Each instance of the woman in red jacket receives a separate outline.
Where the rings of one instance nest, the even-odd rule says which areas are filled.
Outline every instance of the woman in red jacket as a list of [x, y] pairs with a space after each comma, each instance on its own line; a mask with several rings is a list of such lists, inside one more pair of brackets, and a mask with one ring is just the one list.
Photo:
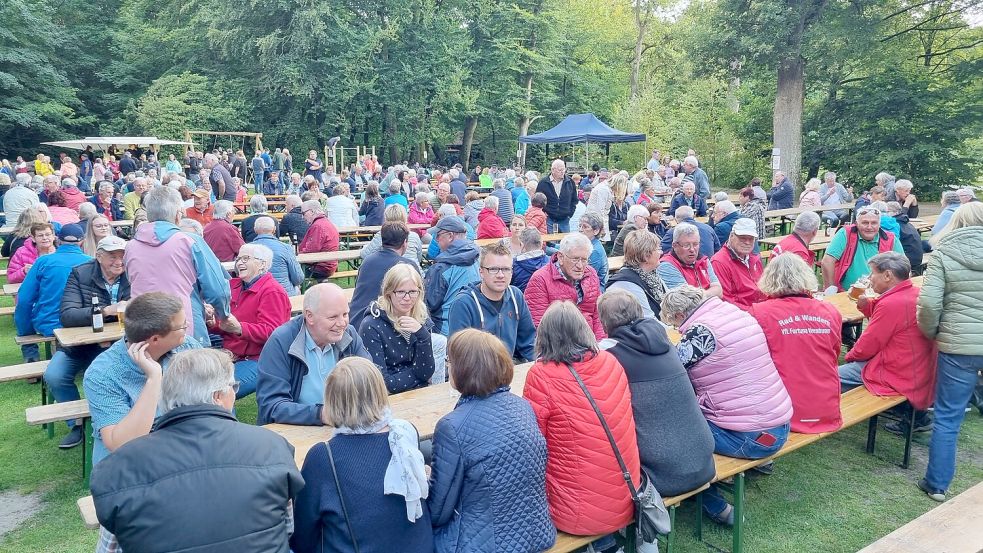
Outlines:
[[[612, 534], [632, 522], [634, 509], [628, 488], [611, 445], [596, 414], [573, 374], [579, 374], [609, 426], [634, 482], [640, 483], [640, 463], [627, 378], [623, 369], [614, 356], [605, 351], [599, 351], [594, 334], [575, 305], [566, 301], [553, 303], [543, 316], [537, 333], [536, 348], [538, 359], [528, 372], [523, 393], [531, 405], [547, 444], [546, 491], [553, 522], [559, 530], [576, 535]], [[613, 536], [606, 536], [594, 544], [595, 551], [613, 551], [616, 547]]]
[[477, 239], [494, 238], [501, 238], [510, 236], [509, 230], [502, 219], [498, 214], [499, 201], [497, 197], [493, 196], [489, 196], [485, 199], [483, 209], [478, 213]]
[[206, 306], [210, 331], [222, 337], [223, 347], [232, 353], [235, 363], [235, 379], [241, 383], [236, 395], [239, 399], [255, 392], [258, 369], [258, 360], [263, 347], [275, 329], [290, 319], [291, 305], [284, 289], [269, 272], [274, 253], [264, 245], [244, 244], [240, 249], [234, 265], [238, 276], [230, 281], [231, 295], [231, 315], [226, 320], [216, 320], [214, 310]]
[[840, 383], [838, 371], [838, 357], [840, 352], [842, 316], [832, 304], [814, 299], [811, 294], [818, 286], [815, 274], [802, 258], [796, 255], [781, 255], [772, 259], [765, 269], [757, 286], [769, 299], [750, 305], [749, 312], [763, 329], [773, 361], [791, 399], [793, 410], [790, 430], [802, 433], [819, 433], [838, 430], [842, 424], [840, 409]]

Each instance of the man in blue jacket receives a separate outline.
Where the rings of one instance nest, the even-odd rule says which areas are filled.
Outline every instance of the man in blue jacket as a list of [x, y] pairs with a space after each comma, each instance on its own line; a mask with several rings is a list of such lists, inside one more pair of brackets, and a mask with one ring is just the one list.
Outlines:
[[783, 172], [777, 171], [774, 176], [773, 185], [770, 191], [768, 191], [769, 205], [768, 210], [788, 209], [792, 208], [794, 201], [794, 189], [793, 185]]
[[448, 314], [453, 300], [461, 289], [480, 280], [477, 268], [479, 251], [475, 244], [467, 239], [467, 225], [464, 220], [457, 216], [444, 216], [437, 224], [434, 238], [438, 243], [441, 253], [436, 257], [434, 265], [428, 270], [424, 280], [425, 302], [437, 332], [445, 336], [449, 336]]
[[335, 284], [323, 283], [311, 287], [304, 295], [303, 314], [292, 319], [275, 330], [264, 347], [259, 358], [256, 396], [259, 410], [257, 424], [281, 423], [299, 425], [323, 425], [322, 414], [325, 381], [338, 362], [345, 357], [356, 356], [372, 359], [359, 336], [349, 322], [349, 306], [343, 290]]
[[[18, 335], [23, 336], [37, 333], [46, 336], [52, 336], [54, 329], [61, 327], [60, 314], [61, 303], [64, 289], [73, 268], [93, 259], [82, 251], [79, 245], [84, 237], [84, 232], [79, 224], [67, 224], [62, 227], [58, 234], [59, 245], [54, 253], [42, 256], [37, 259], [18, 290], [18, 301], [15, 309], [14, 320]], [[40, 360], [36, 358], [24, 360], [30, 362]]]
[[460, 290], [451, 306], [448, 318], [450, 336], [463, 328], [476, 328], [493, 334], [501, 340], [514, 358], [529, 361], [534, 360], [535, 327], [528, 307], [522, 293], [518, 288], [509, 285], [512, 269], [512, 260], [510, 248], [500, 241], [482, 248], [478, 268], [481, 281]]
[[675, 213], [678, 208], [683, 206], [687, 206], [692, 208], [696, 215], [702, 217], [707, 215], [707, 205], [704, 199], [697, 194], [696, 185], [691, 181], [687, 181], [682, 184], [681, 189], [681, 193], [676, 194], [672, 199], [669, 210], [670, 213]]

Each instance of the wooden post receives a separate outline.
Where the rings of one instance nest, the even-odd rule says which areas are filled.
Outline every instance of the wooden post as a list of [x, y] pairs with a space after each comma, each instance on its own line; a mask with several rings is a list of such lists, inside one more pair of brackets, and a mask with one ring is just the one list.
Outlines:
[[337, 170], [336, 168], [336, 173], [340, 173], [340, 171], [345, 169], [344, 156], [345, 147], [341, 147], [340, 150], [341, 151], [340, 156], [340, 170]]

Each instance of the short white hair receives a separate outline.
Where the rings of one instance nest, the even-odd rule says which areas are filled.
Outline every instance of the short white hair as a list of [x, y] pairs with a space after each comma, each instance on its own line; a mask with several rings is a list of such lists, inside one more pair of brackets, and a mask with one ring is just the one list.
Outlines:
[[723, 191], [719, 191], [713, 194], [713, 198], [715, 202], [721, 202], [725, 201], [729, 199], [728, 193]]
[[698, 167], [699, 163], [698, 159], [694, 156], [688, 156], [684, 158], [684, 164], [690, 165], [694, 167]]
[[817, 231], [820, 225], [820, 217], [816, 212], [810, 211], [806, 211], [799, 214], [796, 218], [794, 224], [793, 231], [799, 231], [805, 233], [809, 233]]
[[232, 202], [228, 200], [217, 200], [214, 205], [214, 217], [217, 219], [226, 219], [236, 210]]
[[626, 217], [629, 222], [633, 221], [636, 216], [644, 217], [648, 218], [649, 214], [648, 210], [645, 206], [636, 204], [629, 207]]
[[276, 225], [274, 219], [268, 216], [257, 217], [254, 223], [254, 230], [257, 234], [262, 233], [268, 233], [272, 234], [276, 230]]
[[146, 193], [143, 200], [148, 222], [165, 221], [171, 223], [176, 221], [179, 214], [184, 212], [184, 204], [180, 194], [174, 189], [167, 187], [156, 187]]
[[590, 240], [584, 235], [578, 232], [567, 234], [560, 242], [559, 249], [561, 253], [566, 254], [574, 250], [591, 250], [592, 246]]
[[678, 220], [682, 220], [692, 218], [694, 217], [695, 213], [692, 207], [686, 205], [682, 205], [677, 208], [673, 216]]
[[495, 196], [490, 195], [484, 199], [484, 208], [490, 209], [497, 212], [499, 205], [499, 199]]
[[239, 252], [241, 256], [244, 253], [265, 262], [265, 270], [269, 270], [271, 264], [273, 259], [273, 251], [268, 247], [261, 244], [248, 243], [241, 246]]
[[310, 210], [314, 211], [317, 213], [323, 213], [323, 208], [318, 200], [307, 200], [302, 203], [302, 212]]
[[437, 212], [441, 217], [448, 216], [453, 216], [457, 215], [456, 209], [454, 204], [446, 204], [441, 205]]
[[727, 215], [737, 211], [736, 206], [729, 200], [724, 200], [717, 203], [714, 207], [715, 211]]
[[179, 407], [197, 405], [214, 405], [213, 393], [227, 390], [234, 380], [234, 367], [231, 357], [227, 351], [214, 349], [196, 349], [177, 353], [171, 360], [162, 380], [161, 397], [161, 410], [166, 413]]
[[558, 159], [554, 159], [551, 163], [551, 169], [559, 167], [561, 167], [565, 170], [566, 166], [564, 161], [562, 159], [556, 158]]
[[266, 198], [263, 194], [255, 194], [250, 198], [249, 205], [250, 211], [254, 213], [266, 213], [268, 210], [268, 202]]
[[899, 189], [909, 191], [913, 188], [913, 183], [909, 180], [906, 179], [896, 180], [895, 187], [896, 191]]
[[690, 236], [695, 235], [699, 238], [699, 229], [694, 225], [687, 223], [680, 223], [673, 229], [672, 242], [674, 244], [679, 241], [680, 238], [684, 236]]

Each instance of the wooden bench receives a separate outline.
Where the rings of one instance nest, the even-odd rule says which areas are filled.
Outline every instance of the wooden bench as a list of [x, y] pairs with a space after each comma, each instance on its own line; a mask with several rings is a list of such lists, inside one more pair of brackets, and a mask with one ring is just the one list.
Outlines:
[[[0, 367], [0, 382], [4, 382], [39, 379], [41, 386], [41, 405], [47, 405], [53, 401], [43, 377], [44, 372], [49, 362], [50, 361], [38, 361], [29, 363]], [[49, 437], [53, 437], [53, 424], [45, 424], [44, 426], [48, 433]]]
[[[841, 428], [836, 431], [813, 434], [791, 432], [784, 446], [773, 455], [759, 459], [741, 459], [714, 454], [716, 473], [713, 482], [724, 488], [732, 494], [734, 510], [733, 542], [732, 549], [733, 553], [740, 553], [743, 549], [743, 542], [745, 503], [745, 476], [746, 472], [863, 421], [868, 420], [868, 435], [866, 449], [868, 454], [873, 454], [876, 435], [878, 415], [891, 408], [900, 405], [907, 400], [902, 396], [875, 396], [862, 386], [848, 391], [841, 395], [840, 409], [843, 422]], [[914, 411], [912, 410], [909, 417], [902, 468], [908, 468], [910, 457]], [[702, 521], [703, 515], [702, 494], [698, 498], [698, 515], [697, 534], [702, 542]], [[733, 484], [724, 484], [728, 478], [733, 478]]]
[[82, 458], [83, 479], [88, 487], [88, 478], [91, 471], [92, 453], [92, 440], [91, 417], [88, 403], [86, 399], [48, 404], [40, 406], [27, 408], [25, 412], [26, 422], [31, 425], [40, 425], [78, 419], [82, 419], [83, 431]]
[[42, 336], [44, 335], [32, 334], [34, 335], [15, 336], [14, 342], [20, 346], [34, 344], [43, 344], [46, 357], [51, 360], [53, 348], [58, 344], [54, 336]]
[[0, 307], [0, 316], [13, 316], [13, 315], [15, 311], [15, 307], [13, 306], [7, 306], [3, 307]]
[[92, 496], [86, 496], [77, 500], [77, 505], [81, 513], [84, 525], [88, 529], [98, 529], [100, 525], [97, 517], [93, 499]]

